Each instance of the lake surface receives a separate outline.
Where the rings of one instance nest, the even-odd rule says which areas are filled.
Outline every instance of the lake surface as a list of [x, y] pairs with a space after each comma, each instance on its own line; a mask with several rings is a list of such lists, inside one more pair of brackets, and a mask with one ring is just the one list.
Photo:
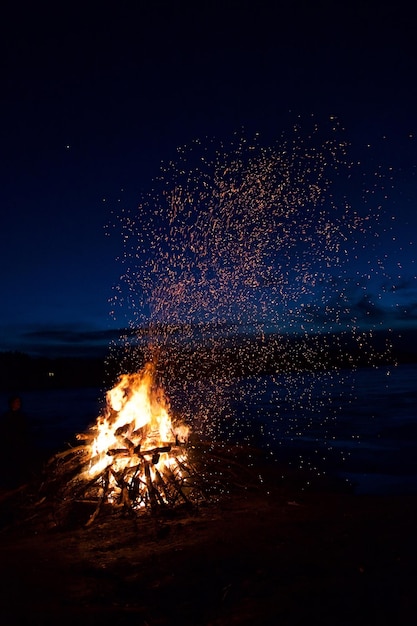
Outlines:
[[[253, 445], [267, 450], [273, 461], [310, 472], [312, 477], [325, 473], [334, 476], [350, 485], [359, 493], [417, 493], [417, 365], [404, 365], [394, 368], [361, 368], [355, 371], [343, 371], [337, 376], [333, 373], [313, 374], [301, 373], [289, 378], [284, 375], [237, 381], [232, 395], [231, 410], [226, 420], [218, 425], [217, 436], [223, 439]], [[104, 391], [96, 388], [63, 390], [33, 391], [22, 393], [23, 408], [31, 420], [36, 445], [46, 451], [59, 451], [75, 443], [75, 434], [87, 430], [95, 421], [103, 406]], [[3, 407], [7, 408], [7, 394], [1, 393], [0, 397]]]
[[337, 376], [330, 374], [298, 374], [292, 382], [292, 388], [285, 380], [266, 383], [255, 404], [244, 401], [237, 403], [236, 410], [244, 427], [240, 429], [241, 439], [271, 451], [271, 455], [279, 462], [289, 463], [293, 468], [310, 471], [313, 476], [318, 473], [327, 472], [352, 485], [357, 493], [417, 493], [417, 365], [406, 365], [393, 368], [360, 368], [355, 371], [343, 371]]

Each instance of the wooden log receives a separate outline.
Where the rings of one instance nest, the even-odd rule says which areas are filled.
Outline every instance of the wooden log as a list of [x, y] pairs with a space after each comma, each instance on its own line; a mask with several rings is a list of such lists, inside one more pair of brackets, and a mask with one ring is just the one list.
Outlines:
[[197, 469], [190, 465], [185, 463], [176, 457], [175, 458], [176, 462], [185, 474], [181, 480], [182, 483], [186, 483], [187, 490], [197, 490], [199, 494], [204, 500], [208, 500], [209, 498], [207, 490], [204, 487], [204, 480], [201, 480], [201, 473]]
[[107, 499], [107, 493], [109, 484], [110, 476], [110, 471], [107, 471], [105, 479], [105, 482], [103, 486], [103, 492], [102, 496], [99, 501], [95, 510], [85, 525], [87, 527], [89, 527], [95, 520], [100, 512], [102, 507], [104, 503]]
[[167, 445], [159, 447], [157, 447], [147, 450], [141, 452], [139, 451], [135, 452], [137, 455], [142, 457], [147, 456], [152, 456], [165, 452], [170, 452], [172, 447], [169, 443]]
[[[132, 468], [126, 468], [120, 472], [116, 472], [115, 470], [111, 469], [111, 473], [115, 481], [117, 486], [120, 490], [118, 501], [122, 504], [127, 506], [131, 508], [139, 492], [140, 491], [132, 488], [139, 466], [136, 466], [135, 470], [132, 476], [129, 477], [129, 472], [128, 470]], [[136, 479], [140, 482], [140, 478]]]
[[157, 468], [154, 468], [156, 479], [153, 484], [157, 483], [155, 484], [162, 489], [165, 499], [168, 503], [168, 504], [173, 505], [175, 501], [175, 497], [174, 499], [169, 492], [168, 487], [161, 474]]
[[109, 456], [123, 456], [127, 457], [131, 455], [130, 451], [126, 448], [118, 448], [114, 449], [110, 449], [106, 451], [106, 455]]
[[167, 506], [167, 502], [165, 498], [164, 499], [164, 494], [159, 490], [159, 486], [155, 481], [151, 479], [152, 485], [152, 490], [155, 497], [156, 503], [158, 506], [163, 507]]
[[110, 469], [111, 474], [116, 482], [116, 483], [119, 488], [122, 488], [124, 485], [124, 472], [116, 472], [111, 466]]
[[114, 434], [115, 434], [116, 437], [121, 437], [126, 434], [129, 430], [130, 426], [130, 424], [125, 424], [122, 426], [118, 427]]
[[145, 484], [138, 475], [133, 475], [127, 483], [128, 493], [129, 491], [129, 496], [133, 504], [141, 497], [141, 492]]
[[147, 489], [151, 508], [152, 511], [155, 512], [157, 507], [157, 502], [153, 484], [152, 481], [150, 471], [150, 466], [149, 462], [145, 461], [144, 464], [144, 469], [146, 480]]
[[76, 439], [80, 441], [91, 441], [95, 439], [97, 435], [96, 433], [90, 433], [77, 433], [75, 436]]
[[117, 436], [117, 438], [120, 442], [128, 451], [130, 455], [133, 455], [137, 446], [127, 437], [121, 436]]
[[126, 508], [131, 509], [132, 505], [132, 502], [129, 495], [128, 489], [126, 484], [124, 484], [122, 488], [121, 493], [120, 501], [122, 505]]
[[182, 461], [176, 456], [175, 457], [175, 461], [178, 467], [184, 471], [184, 473], [188, 475], [188, 477], [191, 473], [191, 469], [189, 464], [188, 463], [186, 464]]
[[177, 478], [170, 468], [165, 468], [164, 472], [167, 476], [168, 481], [170, 485], [172, 485], [175, 490], [178, 494], [185, 502], [186, 503], [191, 506], [192, 504], [181, 488], [181, 487]]
[[109, 476], [108, 474], [112, 468], [109, 465], [100, 472], [100, 473], [89, 480], [80, 479], [79, 475], [74, 479], [68, 483], [66, 491], [71, 494], [73, 494], [73, 497], [79, 497], [80, 494], [84, 493], [91, 487], [100, 480]]
[[52, 464], [55, 460], [62, 459], [72, 454], [76, 454], [76, 453], [85, 451], [86, 452], [88, 448], [86, 445], [78, 445], [80, 446], [72, 447], [62, 452], [56, 454], [52, 456], [50, 460], [48, 461], [48, 465]]

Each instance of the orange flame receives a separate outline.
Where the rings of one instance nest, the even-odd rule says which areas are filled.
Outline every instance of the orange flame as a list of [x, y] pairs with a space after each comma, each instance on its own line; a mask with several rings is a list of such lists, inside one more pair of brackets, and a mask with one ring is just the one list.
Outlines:
[[171, 448], [187, 441], [189, 433], [188, 427], [182, 424], [173, 425], [169, 411], [169, 404], [161, 387], [155, 383], [155, 366], [149, 362], [139, 373], [121, 375], [117, 385], [106, 393], [106, 411], [97, 420], [91, 431], [93, 438], [89, 448], [89, 465], [83, 476], [86, 480], [92, 479], [109, 468], [109, 480], [117, 491], [115, 475], [133, 468], [140, 468], [139, 478], [145, 482], [148, 478], [145, 471], [152, 471], [152, 466], [156, 466], [161, 473], [175, 465], [178, 458], [178, 449], [175, 455], [171, 454]]

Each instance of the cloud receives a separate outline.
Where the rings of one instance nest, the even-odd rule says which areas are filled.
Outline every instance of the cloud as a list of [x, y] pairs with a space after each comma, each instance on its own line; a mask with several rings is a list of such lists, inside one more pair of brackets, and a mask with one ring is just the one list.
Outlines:
[[415, 277], [405, 278], [400, 280], [394, 284], [386, 282], [383, 285], [383, 289], [388, 293], [394, 293], [398, 295], [402, 292], [411, 293], [417, 291], [417, 286]]
[[[88, 357], [105, 358], [113, 345], [128, 344], [135, 347], [146, 344], [150, 335], [171, 340], [177, 343], [195, 341], [215, 336], [225, 339], [232, 335], [248, 335], [258, 332], [256, 324], [235, 324], [225, 321], [221, 323], [213, 321], [194, 325], [179, 325], [170, 327], [154, 325], [136, 329], [128, 328], [94, 328], [81, 324], [39, 325], [4, 327], [0, 329], [0, 351], [21, 351], [35, 356], [58, 357]], [[310, 303], [303, 306], [293, 324], [286, 329], [281, 327], [279, 332], [337, 332], [344, 329], [396, 328], [400, 329], [415, 328], [417, 324], [417, 294], [411, 292], [414, 287], [413, 281], [402, 281], [397, 284], [395, 291], [376, 294], [359, 290], [344, 293], [342, 297], [338, 296], [322, 305], [318, 303]], [[264, 320], [264, 332], [278, 332], [274, 324], [268, 325], [268, 321]], [[403, 294], [407, 297], [399, 297], [399, 293]]]
[[396, 307], [396, 318], [401, 321], [416, 322], [417, 320], [417, 302], [412, 302]]
[[110, 341], [119, 336], [120, 332], [118, 329], [100, 330], [87, 330], [75, 327], [58, 327], [54, 328], [38, 328], [23, 332], [22, 337], [32, 341], [42, 341], [52, 343], [56, 342], [61, 343], [77, 344], [94, 343], [101, 343], [104, 341]]
[[365, 294], [351, 307], [359, 321], [360, 320], [364, 321], [367, 320], [371, 322], [377, 322], [383, 320], [386, 316], [386, 310], [379, 305], [377, 305], [369, 294]]
[[93, 356], [104, 356], [111, 344], [120, 338], [121, 333], [120, 329], [94, 329], [72, 324], [74, 325], [44, 326], [24, 326], [16, 328], [7, 333], [7, 337], [2, 342], [2, 349], [22, 351], [37, 356], [78, 356], [82, 357]]

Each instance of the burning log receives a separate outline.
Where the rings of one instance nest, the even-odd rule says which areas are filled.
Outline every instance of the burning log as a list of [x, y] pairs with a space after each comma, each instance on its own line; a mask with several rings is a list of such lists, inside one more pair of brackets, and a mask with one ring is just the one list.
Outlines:
[[94, 438], [94, 434], [90, 432], [86, 433], [77, 433], [75, 436], [76, 439], [80, 441], [92, 441]]
[[155, 479], [154, 483], [162, 492], [164, 498], [166, 502], [170, 505], [174, 505], [175, 501], [172, 497], [167, 485], [162, 476], [158, 470], [159, 469], [155, 469]]
[[180, 483], [172, 470], [169, 470], [167, 473], [168, 480], [168, 484], [170, 484], [174, 489], [177, 494], [183, 499], [186, 504], [192, 506], [192, 504], [188, 497], [185, 494]]
[[110, 477], [110, 471], [107, 471], [105, 477], [105, 483], [103, 486], [103, 493], [97, 504], [96, 508], [92, 515], [90, 517], [86, 524], [86, 527], [90, 526], [94, 521], [97, 517], [102, 508], [102, 507], [105, 502], [107, 498], [107, 493]]
[[141, 452], [140, 449], [141, 447], [140, 444], [132, 450], [124, 448], [118, 449], [110, 449], [105, 453], [109, 456], [115, 456], [119, 455], [126, 456], [131, 456], [135, 455], [139, 457], [151, 456], [153, 457], [160, 454], [164, 452], [170, 452], [171, 448], [171, 445], [163, 446], [155, 448]]
[[155, 512], [157, 507], [157, 491], [153, 483], [150, 472], [150, 467], [149, 462], [145, 461], [144, 464], [144, 470], [149, 500], [152, 512]]
[[76, 453], [82, 452], [86, 452], [87, 450], [87, 446], [85, 445], [79, 445], [81, 446], [72, 447], [62, 452], [55, 454], [49, 461], [49, 465], [58, 459], [62, 459], [71, 455], [78, 454]]

